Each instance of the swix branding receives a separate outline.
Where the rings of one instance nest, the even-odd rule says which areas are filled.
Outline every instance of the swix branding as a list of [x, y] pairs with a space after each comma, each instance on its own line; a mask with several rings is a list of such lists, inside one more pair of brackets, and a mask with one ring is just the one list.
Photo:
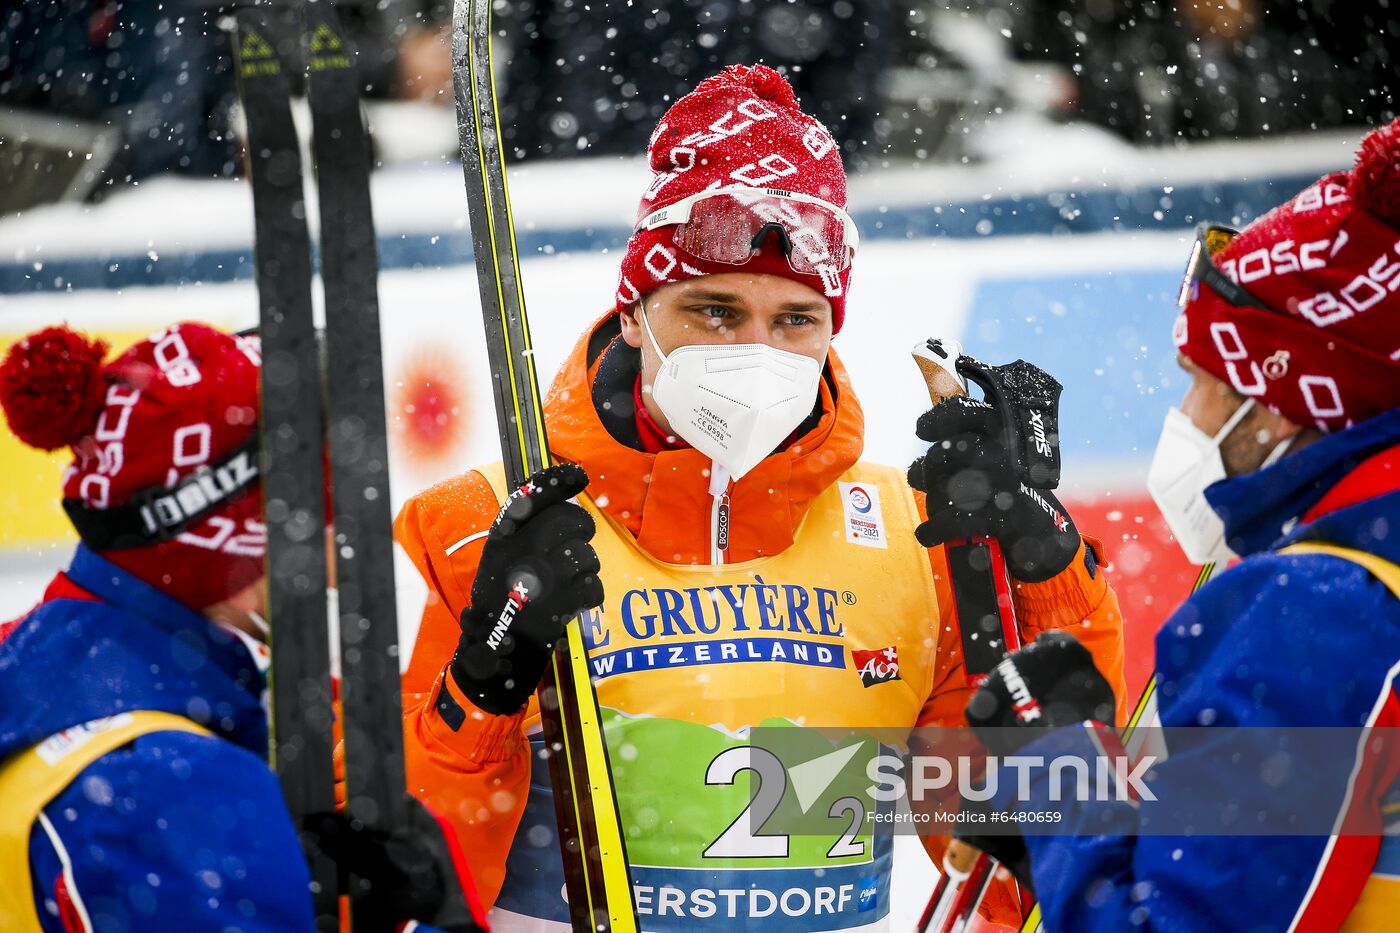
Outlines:
[[529, 601], [529, 590], [522, 582], [517, 581], [513, 586], [507, 597], [506, 602], [494, 625], [492, 630], [487, 639], [488, 646], [493, 650], [498, 649], [503, 639], [507, 635], [517, 613]]
[[996, 670], [1002, 677], [1006, 684], [1019, 720], [1023, 725], [1041, 718], [1041, 710], [1037, 700], [1033, 696], [1012, 659], [1008, 656], [998, 664]]
[[1043, 456], [1052, 457], [1052, 450], [1047, 440], [1041, 412], [1037, 411], [1030, 411], [1029, 426], [1036, 451]]
[[892, 646], [875, 650], [852, 649], [853, 663], [860, 675], [863, 685], [867, 688], [877, 684], [890, 682], [899, 679], [899, 661], [896, 646]]

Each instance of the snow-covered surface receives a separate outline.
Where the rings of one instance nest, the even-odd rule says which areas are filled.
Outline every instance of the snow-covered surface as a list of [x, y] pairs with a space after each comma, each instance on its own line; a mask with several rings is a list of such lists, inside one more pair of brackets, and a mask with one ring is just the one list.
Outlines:
[[[986, 128], [982, 143], [994, 159], [973, 166], [899, 165], [873, 169], [851, 180], [849, 201], [854, 212], [875, 212], [883, 208], [965, 202], [988, 198], [1066, 191], [1143, 188], [1299, 174], [1320, 174], [1348, 165], [1361, 131], [1326, 133], [1269, 142], [1228, 142], [1177, 149], [1135, 149], [1092, 127], [1056, 125], [1018, 115]], [[244, 182], [191, 180], [163, 176], [115, 194], [100, 204], [52, 206], [0, 220], [0, 261], [32, 262], [63, 257], [180, 253], [247, 246], [251, 242], [252, 204]], [[636, 203], [647, 182], [645, 163], [638, 159], [599, 158], [527, 164], [511, 170], [510, 186], [517, 227], [522, 230], [595, 226], [622, 229], [633, 223]], [[467, 229], [461, 169], [453, 162], [395, 166], [376, 175], [371, 186], [380, 235], [414, 232], [442, 233]]]
[[1031, 113], [1012, 113], [983, 126], [975, 143], [986, 161], [974, 165], [905, 169], [888, 178], [883, 172], [858, 179], [852, 191], [864, 193], [860, 185], [868, 184], [880, 191], [890, 182], [938, 191], [941, 195], [973, 199], [989, 194], [1024, 194], [1085, 187], [1130, 188], [1241, 180], [1300, 173], [1321, 174], [1349, 166], [1365, 128], [1259, 140], [1224, 141], [1174, 147], [1131, 146], [1105, 130], [1085, 124], [1058, 124]]

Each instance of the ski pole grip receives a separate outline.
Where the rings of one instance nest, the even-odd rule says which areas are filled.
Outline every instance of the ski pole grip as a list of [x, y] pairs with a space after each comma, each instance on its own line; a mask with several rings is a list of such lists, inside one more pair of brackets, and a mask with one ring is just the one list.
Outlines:
[[984, 857], [984, 853], [976, 847], [956, 839], [950, 841], [943, 860], [945, 872], [956, 881], [965, 880], [971, 873], [979, 857]]
[[936, 405], [952, 397], [967, 394], [966, 380], [957, 373], [956, 366], [957, 359], [962, 355], [962, 345], [958, 341], [945, 338], [930, 338], [914, 346], [912, 353], [914, 359], [925, 379], [932, 403]]
[[[963, 352], [960, 342], [944, 338], [929, 338], [913, 347], [912, 355], [926, 382], [931, 402], [936, 405], [953, 397], [967, 394], [966, 381], [956, 372], [956, 362]], [[945, 872], [956, 882], [965, 881], [973, 870], [981, 853], [979, 849], [956, 840], [951, 840], [943, 860]]]

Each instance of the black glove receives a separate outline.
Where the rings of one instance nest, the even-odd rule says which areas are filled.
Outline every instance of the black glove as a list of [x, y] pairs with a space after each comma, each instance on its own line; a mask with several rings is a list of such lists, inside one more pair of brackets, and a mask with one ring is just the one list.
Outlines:
[[1111, 687], [1095, 666], [1091, 653], [1075, 638], [1062, 631], [1043, 632], [1034, 643], [1010, 653], [991, 671], [969, 700], [965, 712], [971, 729], [994, 756], [1010, 756], [1046, 730], [1091, 720], [1111, 724], [1116, 701]]
[[[1042, 633], [1034, 643], [1009, 654], [988, 675], [969, 700], [965, 712], [969, 724], [984, 746], [996, 757], [1009, 757], [1047, 730], [1090, 720], [1111, 723], [1116, 703], [1112, 688], [1095, 666], [1088, 650], [1068, 633], [1054, 631]], [[1034, 893], [1029, 854], [1017, 822], [991, 824], [991, 802], [961, 799], [962, 810], [985, 815], [987, 820], [959, 822], [954, 837], [987, 853], [1012, 873], [1023, 886]], [[979, 832], [977, 826], [1000, 825], [1008, 831], [1000, 833]]]
[[442, 827], [417, 799], [405, 793], [407, 823], [393, 832], [366, 826], [339, 812], [311, 814], [304, 818], [303, 828], [317, 848], [338, 865], [342, 873], [350, 875], [364, 895], [356, 901], [355, 929], [394, 930], [407, 921], [416, 921], [452, 933], [470, 933], [481, 930], [469, 907]]
[[567, 463], [538, 472], [508, 498], [489, 531], [471, 593], [471, 605], [463, 611], [460, 621], [462, 635], [449, 669], [458, 687], [479, 709], [504, 716], [518, 711], [538, 687], [555, 642], [564, 636], [567, 623], [583, 610], [599, 606], [603, 600], [599, 558], [589, 543], [597, 528], [586, 510], [568, 500], [585, 490], [589, 478], [581, 467]]
[[983, 821], [959, 821], [953, 835], [955, 839], [972, 846], [987, 854], [1012, 873], [1020, 884], [1034, 895], [1030, 856], [1023, 837], [1018, 830], [1020, 824], [1013, 822], [994, 824], [1006, 828], [1003, 833], [983, 835], [971, 827], [988, 825], [992, 810], [990, 801], [974, 801], [968, 798], [961, 798], [961, 811], [983, 815]]
[[[919, 418], [916, 429], [919, 438], [933, 445], [908, 468], [908, 484], [927, 495], [928, 519], [916, 528], [917, 540], [926, 547], [972, 536], [991, 536], [1001, 544], [1010, 574], [1022, 582], [1043, 582], [1067, 568], [1080, 546], [1080, 537], [1071, 518], [1051, 491], [1027, 487], [1017, 478], [1016, 467], [1006, 447], [999, 411], [985, 403], [960, 396], [941, 402]], [[1058, 436], [1045, 442], [1058, 445]]]

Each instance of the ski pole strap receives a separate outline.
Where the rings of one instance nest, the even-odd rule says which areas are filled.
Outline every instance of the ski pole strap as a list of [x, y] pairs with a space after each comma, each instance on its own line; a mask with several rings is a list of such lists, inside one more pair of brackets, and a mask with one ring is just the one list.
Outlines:
[[255, 426], [248, 438], [227, 457], [215, 464], [201, 466], [172, 487], [154, 486], [138, 491], [123, 504], [107, 508], [93, 508], [80, 499], [66, 497], [61, 504], [84, 544], [98, 552], [140, 547], [171, 540], [252, 486], [259, 478], [259, 433]]

